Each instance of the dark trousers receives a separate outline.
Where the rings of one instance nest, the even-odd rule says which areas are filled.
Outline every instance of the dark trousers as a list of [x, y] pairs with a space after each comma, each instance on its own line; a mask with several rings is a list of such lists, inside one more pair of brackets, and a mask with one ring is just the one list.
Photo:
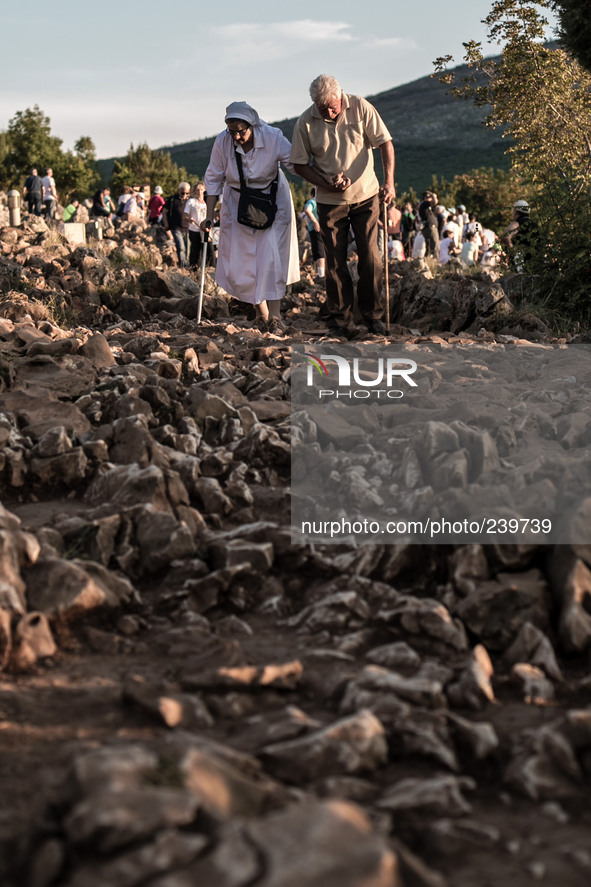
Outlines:
[[42, 194], [37, 192], [33, 192], [27, 195], [29, 213], [34, 214], [37, 216], [41, 216], [42, 204]]
[[[194, 267], [201, 267], [203, 252], [203, 240], [202, 233], [189, 230], [189, 244], [190, 248], [189, 255], [189, 266]], [[213, 249], [211, 241], [208, 241], [206, 257], [206, 266], [213, 267], [214, 263], [213, 254]]]
[[318, 217], [326, 254], [326, 304], [330, 317], [329, 322], [339, 326], [346, 326], [351, 322], [354, 302], [354, 288], [347, 264], [347, 251], [350, 228], [354, 234], [358, 257], [358, 273], [357, 294], [359, 310], [365, 320], [381, 319], [383, 312], [380, 297], [384, 270], [378, 248], [379, 199], [377, 195], [359, 203], [335, 205], [317, 203]]
[[325, 257], [325, 253], [324, 246], [320, 232], [313, 229], [308, 232], [311, 245], [312, 255], [313, 260], [316, 261]]
[[425, 241], [426, 251], [426, 255], [435, 257], [437, 260], [439, 257], [439, 241], [438, 230], [436, 226], [430, 226], [426, 224], [423, 229], [423, 233]]

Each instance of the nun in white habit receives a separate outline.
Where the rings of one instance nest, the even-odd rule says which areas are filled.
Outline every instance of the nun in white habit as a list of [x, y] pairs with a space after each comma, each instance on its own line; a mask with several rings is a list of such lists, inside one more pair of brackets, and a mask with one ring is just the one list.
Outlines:
[[[200, 226], [205, 230], [211, 226], [215, 206], [220, 195], [222, 199], [216, 281], [225, 291], [239, 300], [253, 304], [259, 318], [276, 325], [280, 320], [280, 301], [285, 293], [286, 285], [299, 280], [299, 259], [294, 208], [287, 179], [279, 167], [280, 162], [292, 171], [289, 161], [291, 145], [280, 130], [265, 123], [247, 102], [235, 102], [227, 106], [225, 120], [228, 128], [216, 137], [204, 180], [207, 196], [207, 218]], [[277, 213], [273, 224], [265, 230], [256, 230], [237, 222], [240, 179], [235, 152], [240, 152], [246, 184], [250, 187], [267, 191], [278, 172]]]

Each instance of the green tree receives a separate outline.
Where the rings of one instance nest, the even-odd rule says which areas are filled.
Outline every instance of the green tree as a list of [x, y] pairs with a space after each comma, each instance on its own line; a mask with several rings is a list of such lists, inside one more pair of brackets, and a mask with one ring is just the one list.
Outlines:
[[581, 0], [553, 0], [552, 5], [558, 15], [560, 24], [559, 35], [561, 42], [585, 69], [591, 71], [591, 18], [588, 4], [581, 3]]
[[97, 170], [96, 148], [91, 136], [80, 136], [74, 145], [74, 152], [87, 166]]
[[34, 165], [42, 176], [47, 166], [53, 169], [60, 201], [69, 200], [74, 193], [81, 197], [88, 195], [97, 185], [100, 178], [97, 171], [95, 146], [90, 136], [83, 136], [76, 142], [74, 151], [62, 151], [62, 139], [51, 134], [50, 118], [36, 105], [23, 111], [18, 111], [9, 122], [7, 131], [0, 134], [0, 181], [4, 187], [20, 187]]
[[553, 49], [544, 44], [546, 22], [540, 10], [549, 6], [549, 0], [497, 0], [485, 20], [490, 40], [503, 46], [500, 62], [484, 58], [480, 44], [473, 41], [464, 44], [466, 51], [465, 61], [475, 72], [459, 83], [454, 82], [454, 74], [446, 70], [450, 56], [435, 60], [436, 70], [458, 98], [469, 98], [481, 107], [488, 106], [487, 126], [501, 127], [514, 143], [507, 149], [512, 161], [512, 173], [520, 183], [520, 190], [513, 195], [516, 199], [527, 194], [543, 236], [528, 271], [539, 274], [540, 292], [556, 300], [562, 308], [581, 317], [591, 316], [591, 294], [587, 285], [591, 268], [588, 232], [591, 226], [591, 76], [561, 48]]
[[90, 163], [72, 151], [61, 152], [52, 164], [60, 201], [63, 205], [74, 197], [82, 198], [91, 194], [97, 187], [100, 181], [100, 177], [95, 164]]
[[9, 137], [7, 131], [0, 131], [0, 187], [5, 188], [9, 187], [10, 184], [6, 177], [6, 164], [11, 150]]
[[57, 157], [61, 152], [62, 139], [51, 135], [50, 120], [36, 104], [32, 109], [28, 108], [23, 111], [18, 111], [9, 122], [8, 129], [6, 134], [10, 148], [9, 154], [4, 160], [3, 176], [14, 185], [20, 185], [21, 181], [28, 173], [31, 167], [36, 166], [42, 175], [47, 166], [53, 166]]
[[152, 191], [157, 184], [163, 188], [165, 194], [172, 194], [176, 191], [180, 182], [189, 180], [188, 173], [184, 167], [180, 167], [172, 161], [171, 156], [168, 152], [150, 149], [147, 143], [141, 143], [135, 149], [132, 143], [125, 158], [121, 160], [115, 160], [110, 184], [115, 194], [119, 194], [125, 185], [150, 185]]

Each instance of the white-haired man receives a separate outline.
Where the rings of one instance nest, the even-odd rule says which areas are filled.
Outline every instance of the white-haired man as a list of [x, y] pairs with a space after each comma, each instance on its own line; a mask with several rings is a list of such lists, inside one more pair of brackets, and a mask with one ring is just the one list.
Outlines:
[[[377, 237], [380, 199], [388, 204], [395, 198], [394, 177], [395, 154], [390, 134], [375, 108], [363, 98], [343, 92], [337, 80], [333, 76], [321, 75], [311, 83], [310, 93], [313, 103], [300, 117], [295, 126], [292, 141], [291, 161], [297, 174], [316, 186], [318, 217], [326, 254], [326, 301], [329, 328], [347, 337], [352, 333], [353, 285], [347, 265], [347, 248], [350, 229], [354, 234], [357, 248], [359, 280], [357, 286], [358, 306], [370, 334], [382, 334], [386, 331], [382, 322], [383, 310], [380, 299], [383, 272]], [[384, 173], [384, 183], [381, 189], [374, 169], [373, 148], [380, 148]]]

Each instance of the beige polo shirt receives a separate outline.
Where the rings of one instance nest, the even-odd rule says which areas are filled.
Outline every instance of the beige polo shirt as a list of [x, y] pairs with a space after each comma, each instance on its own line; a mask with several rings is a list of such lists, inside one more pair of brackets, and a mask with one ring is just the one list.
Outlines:
[[295, 164], [312, 165], [321, 173], [332, 177], [340, 172], [349, 177], [352, 183], [344, 192], [332, 192], [317, 186], [316, 200], [320, 203], [333, 204], [358, 203], [375, 195], [379, 189], [379, 183], [374, 169], [373, 149], [391, 140], [391, 135], [375, 108], [363, 97], [342, 93], [343, 105], [341, 112], [335, 120], [325, 120], [314, 104], [301, 115], [294, 128], [290, 161]]

